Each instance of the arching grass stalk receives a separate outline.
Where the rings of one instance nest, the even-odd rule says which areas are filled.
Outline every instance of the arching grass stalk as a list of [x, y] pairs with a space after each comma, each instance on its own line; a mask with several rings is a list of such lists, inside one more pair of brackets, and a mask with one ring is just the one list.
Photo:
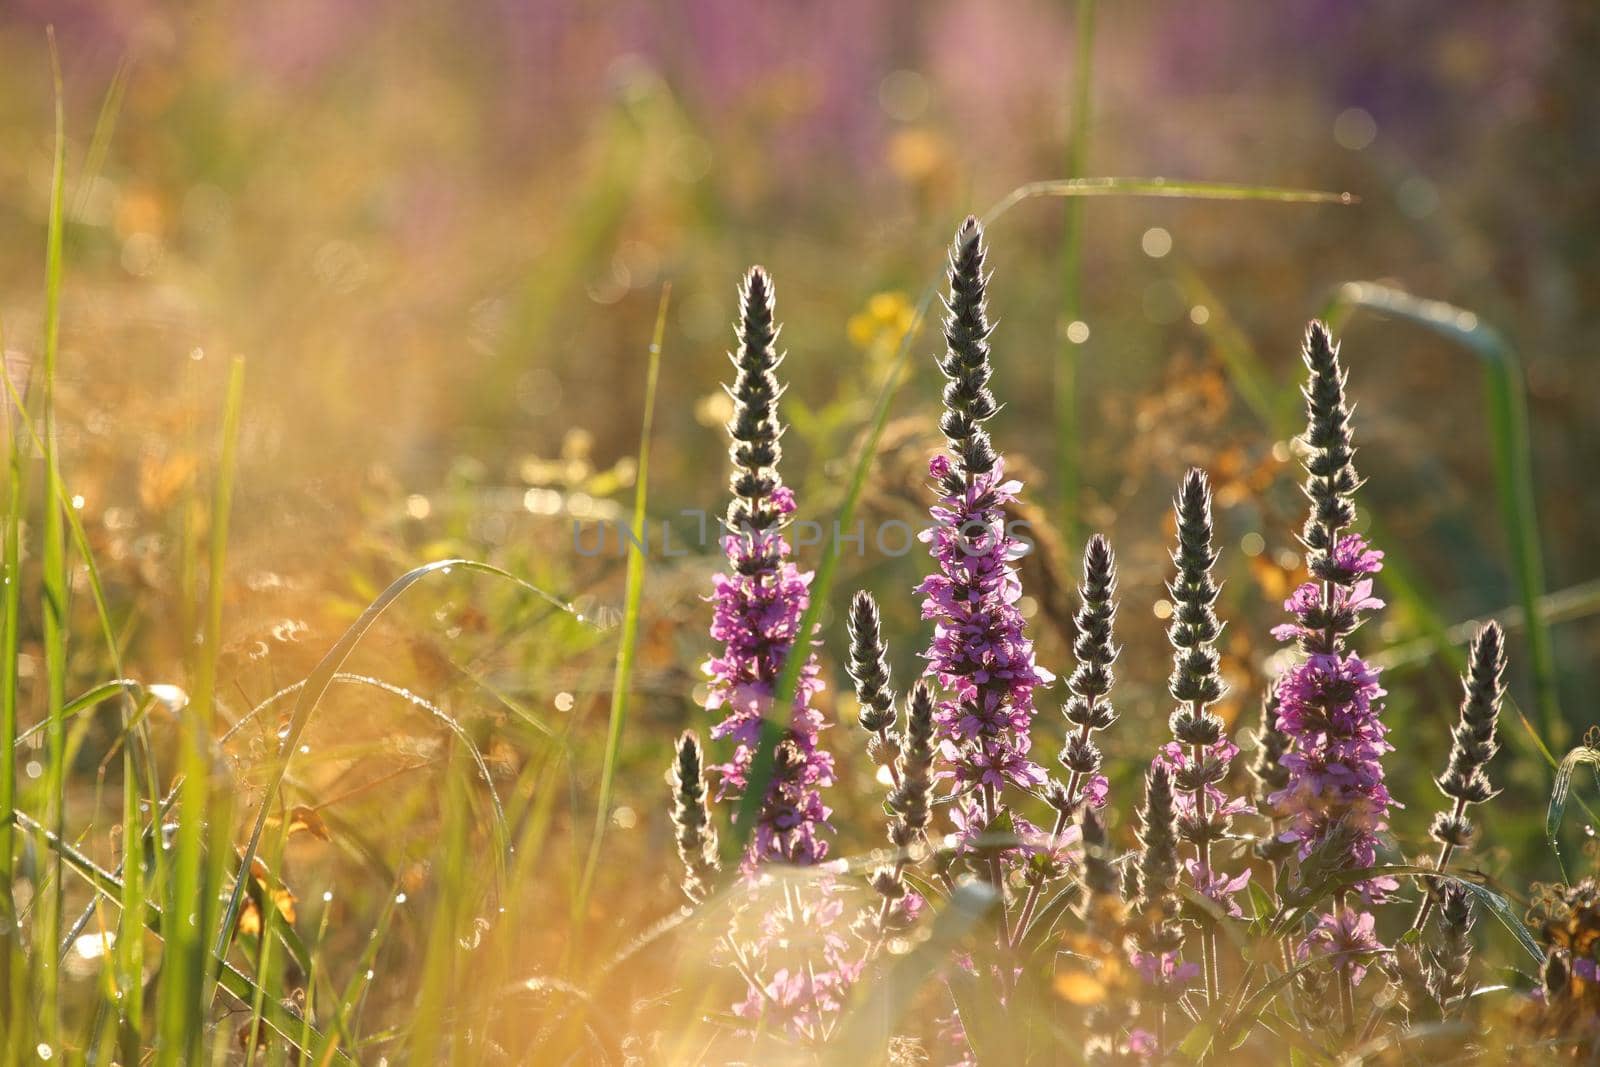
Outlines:
[[1327, 313], [1335, 328], [1355, 309], [1363, 309], [1413, 322], [1472, 352], [1482, 363], [1491, 437], [1491, 451], [1503, 528], [1512, 553], [1514, 574], [1527, 633], [1529, 658], [1534, 680], [1536, 716], [1540, 734], [1557, 750], [1566, 743], [1566, 723], [1560, 706], [1557, 672], [1548, 623], [1540, 609], [1546, 582], [1537, 507], [1525, 379], [1520, 355], [1507, 339], [1472, 312], [1441, 301], [1422, 299], [1394, 287], [1371, 282], [1349, 282], [1338, 289]]

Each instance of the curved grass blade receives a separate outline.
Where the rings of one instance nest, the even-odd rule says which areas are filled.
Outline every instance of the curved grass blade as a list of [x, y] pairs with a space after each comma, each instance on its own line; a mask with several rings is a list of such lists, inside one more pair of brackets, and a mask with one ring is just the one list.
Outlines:
[[1546, 837], [1552, 851], [1560, 859], [1559, 832], [1570, 794], [1572, 777], [1579, 766], [1593, 765], [1600, 769], [1600, 750], [1585, 744], [1572, 748], [1561, 761], [1556, 773], [1547, 810], [1545, 825]]
[[[427, 576], [460, 570], [491, 575], [514, 584], [582, 622], [584, 617], [565, 601], [500, 568], [486, 563], [464, 559], [445, 559], [416, 567], [391, 583], [345, 631], [312, 672], [298, 696], [276, 758], [269, 773], [248, 841], [241, 853], [240, 870], [246, 870], [257, 853], [270, 808], [307, 724], [345, 662], [360, 641], [389, 607], [410, 588]], [[235, 879], [217, 935], [215, 955], [223, 957], [242, 903], [245, 879]], [[502, 880], [506, 861], [504, 825], [496, 827], [500, 845], [495, 855], [497, 881]]]
[[[1171, 182], [1161, 178], [1073, 178], [1024, 184], [1000, 200], [982, 216], [985, 225], [994, 222], [1018, 204], [1031, 199], [1086, 196], [1117, 196], [1328, 204], [1353, 204], [1351, 194], [1202, 182]], [[905, 376], [911, 345], [944, 277], [941, 267], [925, 287], [876, 400], [845, 493], [835, 515], [833, 529], [850, 529], [894, 398]], [[829, 596], [840, 555], [840, 538], [826, 538], [811, 585], [809, 602], [797, 626], [796, 635], [778, 679], [770, 708], [791, 708], [804, 663]], [[723, 838], [729, 857], [741, 856], [748, 843], [771, 777], [775, 749], [783, 731], [771, 718], [763, 717], [759, 741], [748, 774], [748, 787], [742, 797], [732, 831]]]
[[[637, 644], [645, 563], [644, 546], [629, 539], [626, 573], [625, 602], [609, 714], [606, 743], [595, 816], [587, 857], [572, 907], [573, 920], [581, 929], [597, 869], [609, 813], [614, 779], [625, 721]], [[647, 500], [651, 434], [662, 347], [670, 298], [670, 284], [663, 286], [648, 354], [643, 416], [637, 466], [632, 528], [635, 535], [646, 540]]]
[[1518, 352], [1496, 331], [1472, 312], [1440, 301], [1422, 299], [1394, 287], [1368, 282], [1350, 282], [1338, 288], [1327, 318], [1340, 321], [1355, 309], [1365, 309], [1413, 322], [1468, 350], [1483, 365], [1492, 441], [1492, 454], [1505, 534], [1512, 553], [1515, 578], [1527, 627], [1538, 720], [1542, 734], [1561, 745], [1566, 724], [1560, 708], [1556, 670], [1548, 628], [1537, 607], [1545, 592], [1545, 577], [1536, 500], [1524, 374]]

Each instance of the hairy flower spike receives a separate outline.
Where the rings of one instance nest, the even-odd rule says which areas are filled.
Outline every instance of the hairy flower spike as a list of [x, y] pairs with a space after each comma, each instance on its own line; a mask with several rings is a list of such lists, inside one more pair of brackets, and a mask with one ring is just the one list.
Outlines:
[[833, 760], [818, 742], [825, 721], [811, 701], [823, 687], [819, 664], [807, 649], [792, 707], [779, 714], [772, 708], [777, 680], [792, 649], [809, 599], [810, 574], [801, 572], [788, 557], [791, 548], [780, 531], [796, 507], [792, 492], [783, 486], [776, 467], [782, 430], [776, 406], [781, 391], [773, 372], [782, 360], [773, 349], [777, 335], [771, 278], [759, 268], [752, 268], [740, 290], [739, 351], [731, 357], [737, 374], [731, 393], [736, 407], [730, 423], [733, 498], [723, 547], [730, 573], [714, 575], [712, 636], [722, 648], [705, 666], [710, 679], [707, 709], [724, 713], [710, 736], [735, 743], [731, 761], [718, 767], [718, 799], [741, 796], [768, 716], [783, 729], [773, 771], [745, 861], [747, 870], [767, 860], [808, 866], [825, 858], [829, 811], [820, 791], [833, 783]]
[[925, 683], [918, 681], [906, 701], [907, 711], [897, 764], [899, 783], [890, 794], [888, 804], [898, 817], [897, 826], [892, 832], [893, 837], [905, 836], [905, 840], [894, 840], [897, 845], [905, 848], [921, 832], [925, 830], [930, 820], [930, 793], [932, 786], [932, 769], [934, 758], [935, 702], [932, 692]]
[[[1357, 535], [1344, 532], [1356, 519], [1352, 495], [1361, 483], [1353, 465], [1354, 451], [1345, 396], [1346, 377], [1333, 342], [1321, 323], [1311, 323], [1302, 354], [1310, 376], [1304, 388], [1308, 426], [1301, 440], [1310, 513], [1302, 534], [1312, 579], [1298, 587], [1284, 604], [1294, 621], [1274, 628], [1274, 637], [1295, 641], [1304, 657], [1278, 679], [1278, 724], [1292, 744], [1282, 761], [1289, 771], [1288, 781], [1267, 800], [1290, 823], [1279, 839], [1297, 846], [1303, 884], [1313, 884], [1319, 868], [1333, 872], [1372, 866], [1393, 801], [1385, 785], [1382, 755], [1392, 749], [1381, 716], [1383, 695], [1377, 671], [1346, 647], [1346, 639], [1361, 625], [1363, 613], [1384, 606], [1373, 594], [1373, 576], [1381, 570], [1382, 556]], [[1338, 976], [1341, 1012], [1349, 1026], [1354, 996], [1368, 960], [1384, 949], [1376, 937], [1373, 913], [1346, 904], [1342, 892], [1298, 952], [1325, 955]], [[1371, 879], [1352, 887], [1367, 902], [1381, 901], [1398, 886], [1394, 878]]]
[[[1178, 548], [1171, 555], [1178, 574], [1167, 585], [1174, 607], [1168, 638], [1174, 649], [1174, 665], [1168, 689], [1175, 700], [1198, 707], [1217, 702], [1225, 692], [1214, 643], [1222, 631], [1213, 609], [1219, 592], [1210, 574], [1218, 555], [1213, 543], [1210, 487], [1205, 472], [1197, 468], [1188, 471], [1174, 504], [1177, 521]], [[1218, 719], [1214, 729], [1197, 738], [1178, 737], [1184, 743], [1210, 744], [1222, 730]]]
[[949, 256], [950, 297], [946, 300], [945, 333], [948, 349], [938, 366], [948, 380], [943, 393], [944, 412], [940, 425], [958, 465], [945, 479], [946, 492], [958, 493], [965, 483], [994, 469], [998, 458], [982, 425], [999, 409], [987, 385], [991, 374], [988, 339], [992, 329], [985, 310], [987, 277], [984, 270], [986, 254], [982, 230], [976, 218], [969, 216], [958, 233]]
[[1443, 1012], [1472, 992], [1468, 972], [1472, 950], [1472, 932], [1474, 917], [1471, 899], [1466, 890], [1457, 884], [1447, 884], [1440, 889], [1441, 899], [1438, 920], [1440, 939], [1438, 945], [1427, 951], [1426, 981], [1429, 991]]
[[995, 404], [989, 391], [988, 326], [983, 310], [984, 289], [982, 232], [971, 218], [958, 234], [951, 261], [948, 338], [951, 347], [939, 364], [950, 381], [946, 389], [944, 428], [951, 454], [934, 456], [928, 469], [940, 487], [941, 499], [930, 511], [935, 524], [918, 536], [929, 546], [938, 569], [919, 585], [923, 618], [935, 622], [926, 675], [946, 691], [936, 714], [940, 742], [959, 790], [984, 793], [982, 819], [975, 820], [958, 805], [953, 815], [969, 828], [994, 823], [1000, 813], [999, 793], [1009, 785], [1031, 790], [1045, 783], [1044, 770], [1029, 757], [1034, 688], [1054, 680], [1050, 673], [1037, 666], [1020, 609], [1021, 586], [1014, 564], [1026, 548], [1007, 528], [1005, 507], [1020, 493], [1020, 482], [1004, 480], [1005, 465], [978, 424], [995, 413]]
[[1255, 735], [1257, 752], [1248, 768], [1253, 781], [1252, 797], [1258, 807], [1264, 807], [1273, 830], [1265, 839], [1256, 841], [1253, 850], [1258, 857], [1270, 863], [1278, 863], [1294, 852], [1293, 844], [1279, 839], [1278, 830], [1280, 820], [1268, 801], [1270, 796], [1288, 785], [1290, 775], [1284, 759], [1290, 747], [1290, 738], [1282, 730], [1278, 720], [1280, 702], [1275, 682], [1269, 684], [1262, 701], [1261, 724]]
[[848, 622], [848, 630], [850, 641], [848, 671], [855, 685], [855, 691], [860, 707], [860, 723], [863, 729], [875, 734], [888, 730], [895, 722], [894, 702], [895, 696], [890, 686], [890, 672], [881, 633], [881, 621], [878, 607], [869, 593], [860, 590], [852, 600]]
[[788, 513], [773, 496], [783, 487], [777, 469], [780, 458], [782, 429], [776, 406], [783, 391], [774, 374], [784, 357], [774, 349], [780, 329], [775, 322], [775, 292], [770, 276], [760, 266], [751, 268], [739, 289], [741, 315], [737, 328], [738, 350], [730, 355], [737, 374], [729, 392], [735, 407], [727, 426], [733, 470], [730, 479], [731, 500], [727, 515], [728, 530], [748, 533], [756, 539], [782, 526]]
[[1304, 488], [1312, 508], [1301, 538], [1309, 550], [1308, 563], [1315, 577], [1334, 581], [1338, 568], [1334, 558], [1336, 532], [1353, 524], [1355, 512], [1351, 496], [1361, 484], [1353, 464], [1355, 451], [1350, 428], [1350, 413], [1345, 400], [1346, 372], [1339, 363], [1337, 346], [1322, 323], [1313, 321], [1308, 328], [1302, 355], [1310, 377], [1301, 390], [1306, 402], [1308, 428], [1300, 440], [1310, 454], [1304, 463], [1308, 475]]
[[1505, 662], [1503, 633], [1497, 623], [1490, 622], [1479, 631], [1471, 648], [1468, 671], [1463, 680], [1464, 692], [1459, 721], [1452, 733], [1453, 743], [1446, 772], [1435, 781], [1442, 793], [1457, 802], [1458, 807], [1484, 803], [1495, 795], [1484, 769], [1498, 750], [1496, 724], [1504, 692], [1503, 677]]
[[1092, 807], [1084, 807], [1078, 821], [1083, 849], [1082, 879], [1085, 892], [1078, 902], [1078, 914], [1095, 934], [1107, 941], [1114, 941], [1124, 922], [1124, 906], [1122, 880], [1115, 865], [1115, 859], [1104, 820], [1098, 810]]
[[[1230, 877], [1216, 871], [1210, 846], [1227, 835], [1233, 817], [1249, 809], [1246, 800], [1227, 796], [1221, 788], [1238, 748], [1226, 738], [1223, 720], [1207, 708], [1225, 693], [1215, 643], [1223, 629], [1213, 610], [1219, 591], [1210, 573], [1219, 555], [1213, 544], [1212, 494], [1204, 471], [1192, 468], [1186, 475], [1174, 503], [1177, 525], [1177, 547], [1171, 555], [1177, 573], [1167, 586], [1174, 610], [1168, 636], [1174, 652], [1168, 692], [1179, 705], [1169, 719], [1174, 738], [1155, 759], [1169, 769], [1177, 792], [1178, 834], [1195, 849], [1188, 867], [1195, 890], [1229, 913], [1239, 909], [1232, 897], [1246, 884], [1248, 876]], [[1214, 994], [1215, 976], [1208, 974], [1208, 987]]]
[[1267, 796], [1287, 785], [1290, 771], [1283, 765], [1283, 757], [1290, 747], [1290, 738], [1282, 730], [1278, 720], [1280, 702], [1276, 684], [1271, 683], [1262, 699], [1261, 724], [1255, 736], [1258, 749], [1248, 768], [1255, 785], [1254, 792], [1258, 803], [1265, 802]]
[[1086, 545], [1083, 564], [1083, 579], [1079, 589], [1081, 604], [1073, 619], [1075, 668], [1067, 682], [1071, 695], [1063, 712], [1067, 720], [1078, 731], [1069, 738], [1059, 760], [1070, 773], [1069, 798], [1075, 802], [1085, 799], [1097, 808], [1106, 802], [1106, 778], [1098, 773], [1104, 758], [1091, 735], [1114, 724], [1116, 716], [1109, 694], [1114, 678], [1112, 667], [1120, 651], [1112, 639], [1116, 612], [1115, 598], [1117, 582], [1115, 557], [1105, 537], [1095, 534]]
[[678, 741], [675, 760], [668, 774], [673, 793], [671, 815], [679, 855], [684, 867], [683, 892], [692, 901], [698, 903], [703, 900], [718, 869], [716, 831], [710, 820], [707, 792], [703, 774], [703, 754], [698, 736], [693, 731], [685, 731]]
[[1148, 769], [1145, 780], [1145, 802], [1138, 810], [1139, 825], [1137, 836], [1141, 848], [1138, 865], [1138, 909], [1149, 919], [1159, 920], [1172, 917], [1175, 912], [1176, 887], [1179, 867], [1177, 849], [1176, 806], [1170, 771], [1165, 764], [1157, 762]]

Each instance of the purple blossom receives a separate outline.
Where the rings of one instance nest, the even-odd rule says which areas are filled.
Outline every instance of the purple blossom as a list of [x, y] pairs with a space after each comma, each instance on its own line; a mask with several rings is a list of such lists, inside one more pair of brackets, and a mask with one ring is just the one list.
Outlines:
[[1147, 985], [1162, 993], [1176, 993], [1187, 988], [1188, 984], [1202, 972], [1198, 963], [1182, 961], [1180, 953], [1176, 951], [1153, 952], [1135, 951], [1130, 956], [1133, 967]]
[[[1005, 531], [1004, 505], [1016, 498], [1021, 483], [1004, 480], [1004, 461], [996, 457], [992, 470], [972, 476], [959, 492], [947, 492], [932, 510], [936, 525], [922, 534], [939, 568], [917, 588], [924, 598], [922, 615], [935, 622], [934, 637], [926, 652], [927, 671], [948, 694], [938, 705], [935, 718], [943, 752], [951, 769], [940, 774], [955, 778], [960, 791], [983, 785], [998, 791], [1008, 784], [1027, 789], [1044, 784], [1044, 768], [1029, 758], [1029, 731], [1034, 715], [1033, 689], [1053, 681], [1053, 675], [1038, 666], [1017, 604], [1022, 591], [1012, 562], [1023, 553], [1023, 545]], [[943, 484], [953, 470], [949, 459], [941, 454], [930, 461], [929, 472]]]
[[[1375, 669], [1346, 647], [1349, 636], [1362, 625], [1364, 614], [1384, 606], [1373, 594], [1373, 577], [1382, 570], [1382, 555], [1350, 530], [1356, 516], [1352, 495], [1361, 482], [1353, 463], [1355, 453], [1338, 350], [1322, 323], [1310, 325], [1302, 355], [1310, 375], [1303, 389], [1307, 414], [1304, 490], [1312, 506], [1301, 535], [1311, 576], [1284, 604], [1294, 621], [1273, 631], [1280, 640], [1294, 640], [1305, 657], [1278, 679], [1278, 725], [1291, 743], [1282, 761], [1288, 781], [1267, 800], [1289, 823], [1280, 840], [1296, 845], [1301, 860], [1323, 851], [1322, 861], [1349, 870], [1374, 866], [1378, 841], [1394, 802], [1384, 785], [1383, 754], [1391, 750], [1381, 718], [1383, 692]], [[1372, 915], [1347, 909], [1341, 891], [1335, 913], [1324, 916], [1302, 950], [1333, 951], [1347, 981], [1360, 981], [1365, 954], [1378, 948]], [[1368, 903], [1381, 901], [1398, 887], [1393, 878], [1376, 878], [1354, 887]]]
[[846, 903], [841, 885], [830, 863], [814, 877], [802, 882], [766, 873], [752, 874], [745, 882], [747, 910], [759, 916], [742, 953], [757, 983], [748, 984], [744, 1000], [735, 1004], [733, 1011], [742, 1018], [761, 1019], [764, 1026], [785, 1028], [799, 1038], [818, 1041], [841, 1012], [866, 963], [854, 949], [845, 923]]
[[[800, 617], [808, 603], [810, 576], [787, 559], [789, 545], [783, 537], [730, 534], [723, 539], [731, 573], [714, 575], [712, 637], [723, 644], [722, 652], [704, 665], [710, 681], [707, 709], [724, 711], [724, 718], [712, 728], [711, 737], [735, 742], [731, 761], [713, 768], [718, 772], [718, 800], [742, 796], [761, 733], [761, 723], [771, 708], [776, 681], [794, 641]], [[769, 785], [770, 795], [756, 827], [747, 864], [772, 860], [801, 865], [816, 863], [827, 856], [827, 843], [818, 837], [819, 828], [827, 827], [830, 812], [818, 791], [834, 782], [832, 755], [819, 748], [819, 733], [827, 725], [811, 700], [824, 687], [814, 654], [803, 666], [785, 737], [790, 760], [779, 759]], [[757, 558], [775, 559], [769, 570], [746, 573], [748, 561]], [[786, 512], [793, 509], [791, 497], [780, 506]]]
[[1375, 918], [1371, 912], [1348, 908], [1336, 914], [1326, 914], [1321, 917], [1318, 925], [1300, 946], [1299, 957], [1303, 960], [1314, 954], [1325, 955], [1335, 969], [1348, 972], [1352, 985], [1358, 985], [1362, 980], [1373, 957], [1385, 949], [1375, 935]]
[[[1278, 726], [1293, 742], [1281, 763], [1290, 772], [1287, 785], [1267, 798], [1276, 811], [1291, 821], [1279, 839], [1295, 843], [1303, 859], [1339, 824], [1349, 845], [1344, 866], [1355, 868], [1374, 865], [1378, 834], [1387, 829], [1389, 810], [1396, 805], [1385, 785], [1381, 756], [1394, 749], [1385, 739], [1389, 729], [1380, 721], [1383, 695], [1376, 670], [1356, 654], [1336, 647], [1343, 639], [1335, 636], [1336, 651], [1311, 653], [1278, 681]], [[1318, 583], [1307, 583], [1285, 604], [1297, 617], [1295, 623], [1274, 630], [1281, 639], [1327, 641], [1325, 629], [1307, 627], [1308, 618], [1324, 604]], [[1330, 583], [1332, 604], [1350, 606], [1352, 629], [1361, 613], [1383, 603], [1371, 596], [1371, 579], [1361, 578], [1347, 588]], [[1367, 568], [1380, 568], [1379, 553], [1368, 550], [1360, 536], [1341, 537], [1335, 556], [1361, 560]], [[1367, 882], [1362, 889], [1369, 898], [1380, 899], [1397, 885], [1388, 878]], [[1317, 592], [1315, 598], [1302, 595], [1308, 588]]]
[[1196, 859], [1190, 859], [1184, 864], [1196, 893], [1216, 904], [1229, 917], [1240, 918], [1244, 915], [1236, 897], [1249, 883], [1252, 872], [1247, 868], [1235, 876], [1209, 870]]

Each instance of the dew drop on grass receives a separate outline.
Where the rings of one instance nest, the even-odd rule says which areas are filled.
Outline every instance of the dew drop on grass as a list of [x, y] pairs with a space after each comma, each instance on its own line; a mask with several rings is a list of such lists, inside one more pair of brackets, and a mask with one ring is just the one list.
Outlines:
[[330, 889], [323, 892], [322, 898], [325, 903], [331, 903], [334, 895]]
[[406, 903], [408, 898], [406, 893], [402, 892], [398, 892], [395, 898], [395, 903], [398, 905], [402, 905]]
[[489, 930], [491, 925], [488, 920], [482, 917], [478, 917], [473, 920], [471, 930], [458, 939], [459, 946], [466, 951], [473, 951], [480, 946], [484, 934]]
[[48, 1061], [52, 1059], [54, 1054], [53, 1048], [48, 1043], [41, 1043], [36, 1046], [36, 1051], [41, 1061]]

